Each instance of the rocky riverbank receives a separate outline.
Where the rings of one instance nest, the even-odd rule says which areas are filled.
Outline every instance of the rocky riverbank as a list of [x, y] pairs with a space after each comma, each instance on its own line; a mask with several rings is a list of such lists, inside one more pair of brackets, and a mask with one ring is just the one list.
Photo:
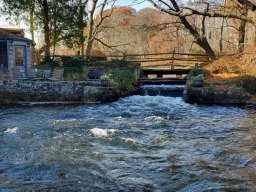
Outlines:
[[255, 79], [249, 76], [236, 76], [229, 74], [215, 75], [208, 71], [201, 68], [195, 68], [191, 70], [186, 83], [186, 88], [183, 95], [184, 99], [187, 103], [193, 103], [209, 105], [223, 105], [236, 106], [251, 107], [256, 108], [256, 100], [254, 95], [255, 93], [254, 88], [255, 90]]
[[185, 98], [186, 102], [191, 103], [205, 104], [212, 105], [216, 104], [217, 105], [246, 105], [251, 98], [250, 94], [246, 92], [241, 88], [225, 88], [227, 89], [220, 88], [200, 87], [187, 87], [186, 91], [185, 92]]
[[188, 103], [194, 103], [208, 105], [214, 105], [233, 106], [237, 106], [249, 108], [256, 108], [256, 101], [255, 97], [242, 88], [240, 87], [231, 87], [227, 88], [209, 87], [206, 86], [202, 87], [197, 87], [187, 86], [184, 92], [183, 96], [184, 100]]

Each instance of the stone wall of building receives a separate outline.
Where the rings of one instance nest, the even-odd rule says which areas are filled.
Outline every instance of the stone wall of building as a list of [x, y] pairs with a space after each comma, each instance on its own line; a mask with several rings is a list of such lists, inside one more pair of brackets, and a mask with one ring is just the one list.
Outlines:
[[115, 88], [107, 87], [102, 87], [99, 81], [55, 81], [34, 81], [6, 80], [2, 80], [0, 83], [0, 104], [13, 104], [25, 102], [79, 102], [83, 103], [94, 102], [107, 102], [114, 101], [118, 100], [119, 96], [118, 92]]

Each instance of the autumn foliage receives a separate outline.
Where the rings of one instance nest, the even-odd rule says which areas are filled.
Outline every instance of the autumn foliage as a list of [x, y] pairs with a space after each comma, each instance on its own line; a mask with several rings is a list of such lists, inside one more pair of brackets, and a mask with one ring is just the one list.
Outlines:
[[[103, 46], [99, 43], [94, 44], [94, 49], [97, 48], [108, 54], [121, 54], [144, 53], [151, 53], [166, 52], [170, 52], [177, 48], [179, 44], [182, 40], [175, 32], [177, 32], [177, 28], [175, 25], [176, 18], [165, 14], [160, 11], [155, 9], [147, 8], [141, 10], [137, 12], [135, 9], [125, 6], [127, 7], [115, 7], [111, 16], [111, 17], [106, 20], [103, 25], [102, 30], [98, 35], [100, 39], [110, 47]], [[106, 14], [109, 14], [110, 10], [106, 10]]]

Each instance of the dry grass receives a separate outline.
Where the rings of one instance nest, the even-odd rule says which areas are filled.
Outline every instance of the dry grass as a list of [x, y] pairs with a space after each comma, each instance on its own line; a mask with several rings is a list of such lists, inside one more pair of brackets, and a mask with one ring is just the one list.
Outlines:
[[[228, 84], [232, 84], [233, 81], [235, 87], [236, 82], [240, 81], [241, 77], [246, 76], [252, 76], [256, 77], [256, 47], [253, 45], [247, 47], [242, 55], [241, 54], [225, 56], [220, 56], [219, 59], [211, 63], [206, 64], [202, 67], [206, 70], [210, 72], [210, 75], [206, 78], [206, 82], [210, 83], [213, 82], [217, 82], [225, 84], [225, 82], [232, 82]], [[231, 85], [223, 85], [223, 89], [224, 88], [228, 86], [233, 86]], [[218, 86], [220, 85], [216, 85], [214, 86]]]
[[242, 75], [235, 73], [220, 73], [216, 74], [212, 74], [207, 77], [207, 80], [230, 80], [238, 78], [242, 77], [240, 76]]
[[205, 64], [203, 67], [204, 69], [208, 71], [212, 74], [219, 74], [217, 75], [223, 74], [227, 75], [228, 74], [237, 74], [237, 75], [241, 73], [245, 73], [244, 66], [245, 65], [241, 64], [241, 59], [237, 58], [237, 56], [222, 56], [217, 60], [211, 63]]
[[206, 86], [214, 88], [220, 88], [224, 89], [228, 88], [241, 87], [249, 93], [255, 95], [254, 99], [256, 102], [256, 47], [252, 46], [244, 50], [243, 54], [231, 55], [227, 56], [227, 55], [219, 57], [219, 59], [211, 63], [205, 64], [202, 69], [209, 71], [209, 75], [206, 78]]
[[255, 45], [250, 45], [252, 46], [247, 46], [243, 54], [239, 54], [228, 56], [222, 56], [217, 60], [211, 63], [205, 65], [205, 66], [202, 67], [207, 70], [212, 74], [216, 75], [221, 78], [226, 78], [235, 77], [237, 74], [237, 77], [247, 75], [256, 76], [256, 49]]

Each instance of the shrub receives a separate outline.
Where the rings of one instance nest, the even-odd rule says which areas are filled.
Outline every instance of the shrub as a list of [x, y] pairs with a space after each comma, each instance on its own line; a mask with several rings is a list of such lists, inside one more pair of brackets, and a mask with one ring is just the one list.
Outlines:
[[200, 75], [190, 77], [189, 80], [195, 81], [200, 80], [204, 80], [204, 74], [198, 74]]
[[89, 61], [87, 59], [80, 57], [61, 57], [61, 58], [63, 62], [63, 66], [67, 68], [70, 67], [81, 68], [86, 65], [89, 65]]
[[189, 77], [194, 77], [199, 75], [203, 75], [204, 76], [208, 75], [207, 71], [204, 70], [200, 68], [195, 68], [191, 70], [189, 74]]
[[52, 68], [59, 67], [60, 61], [63, 66], [64, 70], [64, 74], [63, 75], [65, 80], [83, 80], [86, 76], [89, 71], [89, 69], [91, 69], [99, 71], [104, 74], [108, 74], [110, 73], [112, 74], [111, 79], [112, 84], [114, 85], [118, 84], [119, 88], [122, 90], [128, 89], [132, 88], [135, 83], [135, 77], [133, 73], [133, 69], [137, 66], [137, 64], [132, 62], [119, 60], [113, 61], [109, 61], [93, 60], [93, 61], [86, 59], [82, 57], [62, 56], [58, 57], [55, 57], [55, 59], [46, 63], [43, 63], [39, 66], [36, 68], [41, 69]]
[[118, 84], [118, 88], [121, 92], [122, 91], [129, 89], [132, 89], [136, 83], [135, 76], [132, 70], [130, 70], [126, 68], [119, 68], [121, 69], [116, 69], [112, 70], [112, 79]]
[[38, 69], [43, 69], [41, 70], [45, 69], [52, 68], [52, 69], [56, 67], [60, 67], [59, 62], [60, 61], [54, 60], [49, 60], [46, 62], [41, 62], [40, 64], [36, 66]]
[[103, 75], [100, 77], [101, 82], [102, 81], [107, 80], [108, 81], [112, 80], [112, 74], [110, 73], [108, 73]]
[[87, 59], [76, 57], [62, 57], [63, 64], [64, 70], [64, 76], [65, 80], [80, 80], [84, 79], [86, 74], [84, 73], [88, 72], [87, 67], [89, 63]]

